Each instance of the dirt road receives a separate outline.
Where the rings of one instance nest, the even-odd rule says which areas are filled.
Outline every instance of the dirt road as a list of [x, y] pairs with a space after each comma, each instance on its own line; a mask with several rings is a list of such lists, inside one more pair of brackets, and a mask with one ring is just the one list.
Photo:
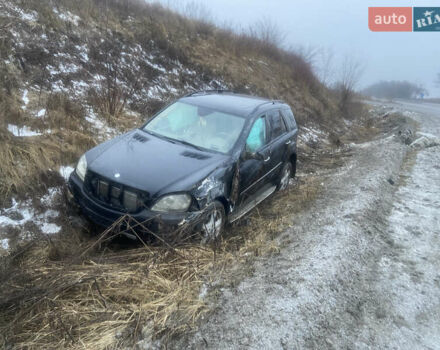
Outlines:
[[[222, 289], [218, 310], [203, 322], [197, 334], [178, 346], [205, 349], [301, 349], [362, 348], [440, 349], [440, 188], [440, 146], [421, 149], [416, 155], [407, 157], [410, 148], [392, 134], [374, 141], [353, 146], [353, 157], [345, 166], [324, 177], [326, 189], [313, 206], [302, 215], [292, 218], [293, 227], [278, 238], [285, 245], [279, 255], [257, 261], [255, 273], [241, 282], [237, 288]], [[440, 105], [402, 103], [391, 105], [421, 122], [420, 132], [440, 136]]]

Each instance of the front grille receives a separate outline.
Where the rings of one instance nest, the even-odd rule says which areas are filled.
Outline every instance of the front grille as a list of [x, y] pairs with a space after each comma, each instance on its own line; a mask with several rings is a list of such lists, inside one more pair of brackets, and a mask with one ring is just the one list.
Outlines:
[[88, 194], [95, 198], [102, 204], [111, 208], [131, 213], [137, 212], [143, 208], [149, 197], [147, 193], [140, 191], [134, 189], [115, 182], [101, 176], [93, 172], [89, 171], [86, 178], [85, 187]]

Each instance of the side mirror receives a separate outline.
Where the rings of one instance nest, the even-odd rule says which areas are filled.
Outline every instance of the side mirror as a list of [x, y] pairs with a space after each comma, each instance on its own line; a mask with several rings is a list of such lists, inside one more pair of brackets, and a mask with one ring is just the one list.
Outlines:
[[260, 161], [264, 160], [264, 155], [257, 151], [258, 152], [253, 153], [253, 158], [258, 160], [262, 160]]
[[256, 152], [252, 152], [248, 149], [245, 149], [244, 153], [243, 154], [243, 159], [249, 159], [264, 160], [264, 156], [260, 153], [258, 151]]

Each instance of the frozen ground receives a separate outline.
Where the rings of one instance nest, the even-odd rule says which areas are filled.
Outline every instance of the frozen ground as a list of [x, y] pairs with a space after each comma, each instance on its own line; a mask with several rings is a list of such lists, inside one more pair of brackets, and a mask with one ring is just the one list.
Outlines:
[[[222, 289], [216, 312], [202, 322], [199, 332], [175, 344], [176, 348], [217, 349], [338, 349], [342, 348], [371, 349], [440, 349], [440, 241], [440, 146], [423, 148], [415, 155], [404, 158], [412, 148], [404, 144], [396, 137], [386, 137], [375, 141], [353, 147], [353, 156], [344, 169], [327, 178], [326, 189], [311, 209], [292, 219], [293, 227], [279, 238], [285, 247], [278, 256], [258, 261], [253, 275], [245, 279], [235, 288]], [[421, 132], [440, 136], [440, 105], [402, 103], [390, 106], [421, 122]]]

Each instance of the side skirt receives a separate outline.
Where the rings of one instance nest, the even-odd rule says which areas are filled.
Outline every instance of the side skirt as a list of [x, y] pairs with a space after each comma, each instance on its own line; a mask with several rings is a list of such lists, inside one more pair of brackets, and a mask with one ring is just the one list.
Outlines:
[[265, 190], [240, 208], [237, 212], [230, 215], [228, 219], [229, 223], [232, 223], [242, 217], [250, 211], [273, 193], [275, 192], [276, 188], [276, 186], [272, 186]]

